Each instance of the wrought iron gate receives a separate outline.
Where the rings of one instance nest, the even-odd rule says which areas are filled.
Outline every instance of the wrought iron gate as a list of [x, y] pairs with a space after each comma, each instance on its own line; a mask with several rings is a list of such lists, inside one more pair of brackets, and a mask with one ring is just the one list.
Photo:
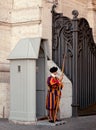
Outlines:
[[[55, 10], [56, 5], [53, 5], [52, 12], [52, 58], [55, 63], [61, 68], [62, 68], [62, 63], [64, 55], [65, 54], [66, 54], [65, 67], [65, 72], [64, 72], [72, 82], [73, 86], [73, 97], [72, 104], [73, 116], [75, 116], [85, 114], [92, 114], [92, 110], [92, 109], [86, 112], [88, 113], [84, 113], [84, 109], [85, 111], [89, 108], [94, 105], [96, 105], [96, 79], [95, 81], [96, 73], [96, 45], [94, 42], [92, 34], [92, 30], [89, 25], [86, 19], [82, 18], [77, 18], [78, 16], [78, 11], [74, 10], [73, 12], [72, 10], [73, 18], [73, 19], [63, 16], [63, 14], [61, 13], [57, 13]], [[96, 115], [96, 108], [95, 111], [93, 109], [93, 113], [95, 113]]]

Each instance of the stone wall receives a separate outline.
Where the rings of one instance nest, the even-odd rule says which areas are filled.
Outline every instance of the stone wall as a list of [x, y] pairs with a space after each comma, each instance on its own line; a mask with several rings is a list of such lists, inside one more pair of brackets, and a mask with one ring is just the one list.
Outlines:
[[52, 3], [44, 1], [43, 3], [42, 14], [42, 37], [46, 39], [49, 39], [49, 47], [50, 55], [50, 59], [52, 56], [52, 48], [51, 50], [52, 46], [52, 14], [51, 13]]
[[[15, 46], [17, 43], [21, 38], [36, 37], [41, 37], [42, 33], [41, 18], [42, 0], [28, 0], [30, 1], [25, 0], [19, 1], [21, 0], [13, 0], [15, 1], [6, 0], [6, 2], [5, 3], [0, 0], [0, 37], [0, 64], [1, 62], [0, 67], [0, 118], [8, 118], [9, 116], [9, 102], [10, 94], [9, 96], [10, 90], [9, 80], [7, 81], [6, 82], [6, 78], [9, 78], [9, 72], [7, 72], [3, 70], [3, 66], [9, 62], [7, 59], [11, 51]], [[2, 82], [2, 78], [4, 79]], [[8, 70], [9, 71], [9, 67]]]
[[71, 19], [73, 17], [71, 12], [75, 9], [76, 10], [78, 10], [79, 14], [78, 18], [79, 17], [83, 17], [87, 19], [91, 28], [93, 29], [93, 34], [95, 42], [96, 40], [96, 21], [95, 23], [96, 19], [96, 0], [72, 0], [68, 1], [64, 0], [61, 0], [62, 5], [61, 8], [61, 12], [63, 12], [63, 15], [66, 16], [70, 17]]
[[9, 114], [9, 110], [10, 108], [9, 109], [10, 99], [10, 94], [9, 92], [10, 88], [10, 84], [9, 86], [10, 82], [10, 81], [9, 77], [10, 79], [9, 72], [9, 64], [1, 63], [0, 64], [0, 118], [8, 118]]
[[92, 27], [93, 35], [95, 43], [96, 43], [96, 21], [95, 23], [96, 19], [96, 0], [88, 0], [88, 6], [87, 11], [88, 9], [87, 16], [88, 20], [91, 27]]
[[11, 17], [11, 22], [12, 26], [11, 33], [11, 49], [13, 49], [16, 44], [21, 38], [34, 37], [40, 37], [41, 35], [42, 28], [41, 27], [41, 14], [42, 0], [28, 0], [30, 1], [25, 0], [21, 1], [19, 0], [15, 0], [13, 4], [13, 7]]
[[12, 0], [6, 0], [6, 2], [4, 2], [1, 0], [0, 1], [0, 62], [4, 62], [5, 63], [9, 61], [6, 60], [8, 55], [10, 51], [10, 47], [11, 33], [11, 28], [9, 23], [11, 20], [11, 12], [12, 4]]
[[79, 14], [79, 17], [85, 17], [86, 19], [87, 13], [87, 0], [83, 0], [85, 1], [81, 0], [80, 1], [78, 0], [71, 0], [69, 1], [64, 0], [60, 1], [62, 2], [62, 8], [61, 6], [62, 10], [62, 11], [65, 16], [69, 16], [70, 18], [74, 17], [72, 15], [72, 10], [78, 10]]

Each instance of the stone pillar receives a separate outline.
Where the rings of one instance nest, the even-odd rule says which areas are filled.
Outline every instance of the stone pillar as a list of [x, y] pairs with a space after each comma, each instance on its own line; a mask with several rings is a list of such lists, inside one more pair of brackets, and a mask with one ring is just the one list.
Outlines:
[[96, 21], [95, 23], [96, 19], [96, 1], [90, 0], [88, 0], [88, 11], [87, 16], [90, 26], [91, 28], [92, 26], [93, 32], [93, 36], [96, 43]]

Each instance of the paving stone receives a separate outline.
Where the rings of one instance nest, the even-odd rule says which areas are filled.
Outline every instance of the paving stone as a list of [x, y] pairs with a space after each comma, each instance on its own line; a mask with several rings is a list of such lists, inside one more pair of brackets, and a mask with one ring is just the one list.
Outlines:
[[39, 125], [52, 126], [62, 125], [66, 123], [66, 121], [65, 120], [57, 121], [59, 122], [56, 121], [55, 123], [51, 123], [47, 121], [49, 120], [42, 120], [44, 121], [39, 121], [38, 120], [37, 125]]

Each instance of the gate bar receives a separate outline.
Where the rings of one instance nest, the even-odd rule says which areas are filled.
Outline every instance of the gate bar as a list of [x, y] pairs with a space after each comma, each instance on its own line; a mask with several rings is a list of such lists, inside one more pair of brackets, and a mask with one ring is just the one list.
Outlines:
[[77, 55], [78, 51], [77, 53], [78, 38], [78, 18], [77, 17], [79, 13], [77, 12], [79, 11], [74, 10], [72, 11], [73, 17], [72, 22], [73, 28], [72, 33], [73, 31], [73, 87], [72, 92], [73, 96], [72, 101], [72, 116], [74, 117], [78, 116], [78, 111], [77, 96]]

